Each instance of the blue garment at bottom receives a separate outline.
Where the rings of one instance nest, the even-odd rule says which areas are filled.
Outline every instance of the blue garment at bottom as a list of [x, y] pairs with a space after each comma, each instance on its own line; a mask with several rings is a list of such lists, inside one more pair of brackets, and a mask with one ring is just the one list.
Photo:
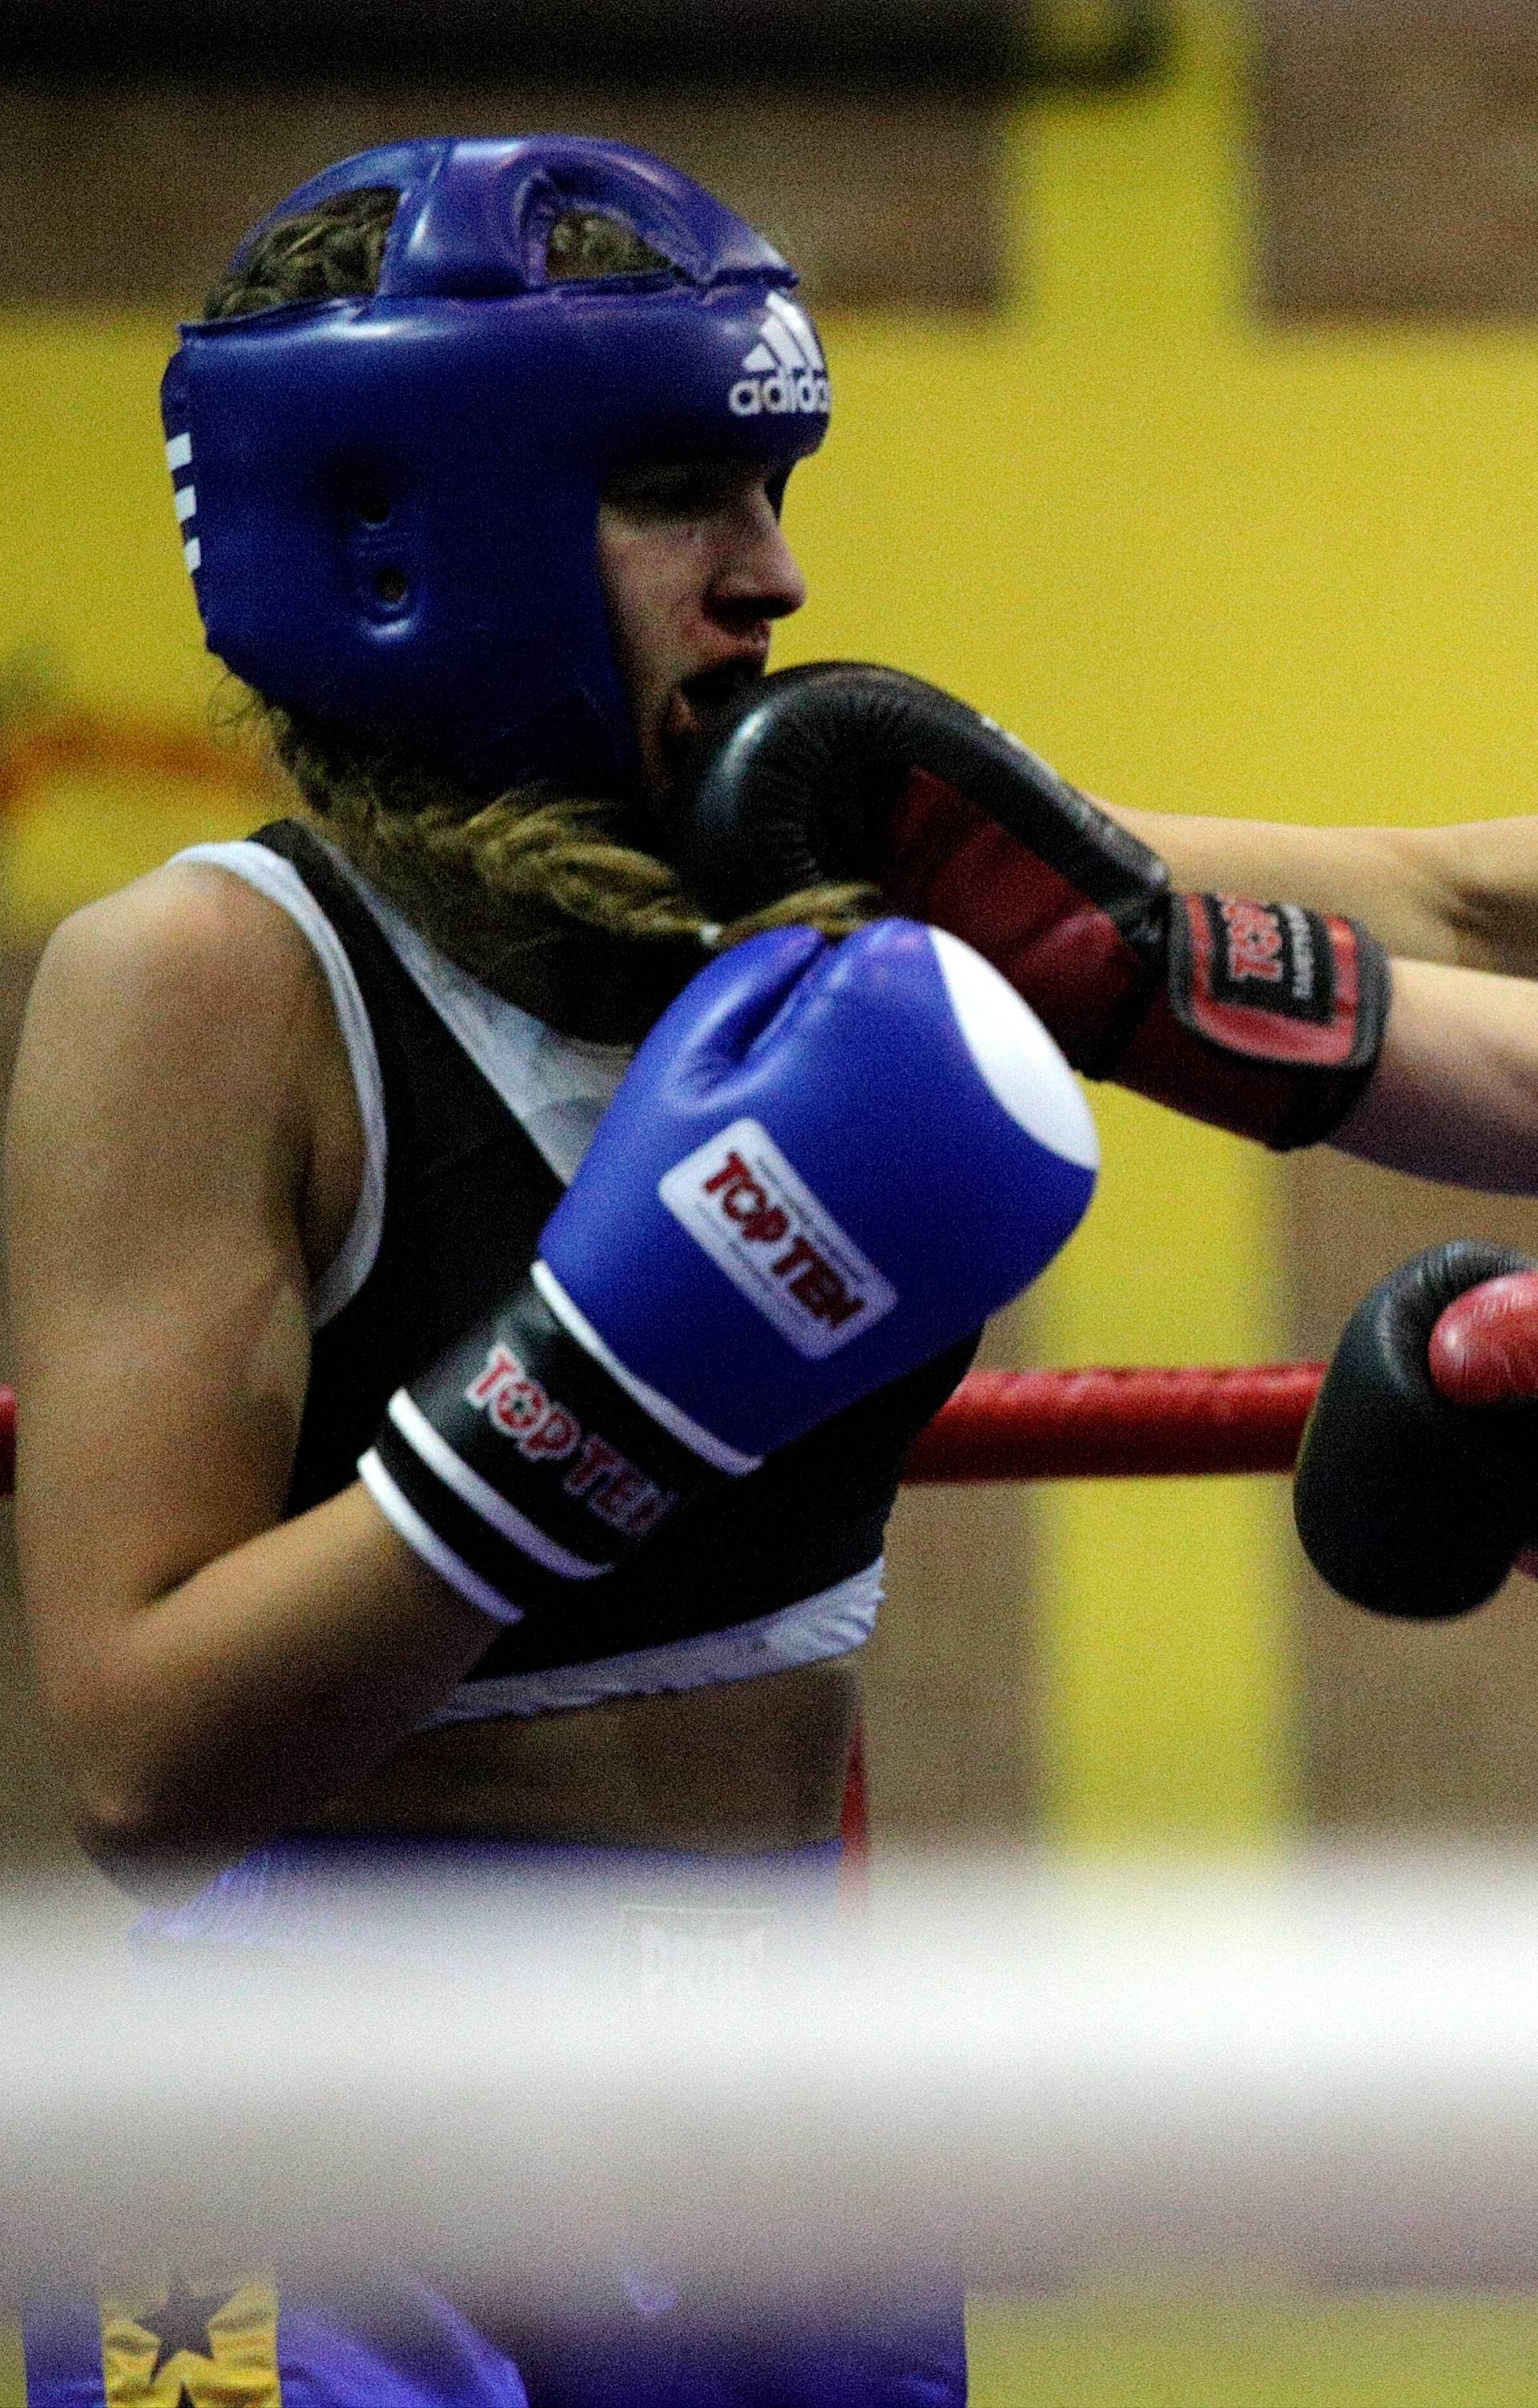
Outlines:
[[686, 2301], [659, 2317], [573, 2334], [533, 2336], [518, 2351], [533, 2408], [960, 2408], [966, 2398], [965, 2340], [960, 2295], [936, 2292], [921, 2302], [875, 2302], [863, 2307], [841, 2296], [801, 2317], [792, 2330], [755, 2322], [738, 2329], [692, 2319]]
[[[580, 2326], [523, 2320], [512, 2299], [494, 2339], [457, 2305], [406, 2270], [382, 2270], [367, 2293], [318, 2300], [285, 2275], [167, 2266], [91, 2300], [74, 2297], [32, 2302], [23, 2320], [28, 2408], [124, 2408], [152, 2401], [172, 2408], [964, 2408], [967, 2379], [961, 2295], [946, 2284], [902, 2301], [814, 2300], [791, 2324], [702, 2315], [681, 2286], [649, 2270], [617, 2268], [613, 2290]], [[838, 1843], [740, 1862], [620, 1850], [539, 1849], [503, 1842], [278, 1839], [220, 1875], [189, 1905], [142, 1917], [134, 1939], [148, 1979], [170, 1970], [182, 1979], [228, 1949], [345, 1951], [410, 1940], [410, 1899], [501, 1883], [569, 1886], [608, 1947], [621, 1945], [654, 1983], [674, 1951], [697, 1951], [717, 1909], [723, 1919], [706, 1952], [715, 1978], [751, 1977], [781, 1920], [831, 1907], [840, 1870]]]

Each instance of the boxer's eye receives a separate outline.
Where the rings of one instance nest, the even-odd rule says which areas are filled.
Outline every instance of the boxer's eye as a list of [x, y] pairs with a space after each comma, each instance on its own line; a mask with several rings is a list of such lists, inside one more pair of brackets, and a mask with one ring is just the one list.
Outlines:
[[672, 517], [706, 516], [728, 503], [733, 490], [732, 473], [725, 465], [705, 462], [645, 463], [616, 473], [604, 487], [604, 500], [638, 516]]

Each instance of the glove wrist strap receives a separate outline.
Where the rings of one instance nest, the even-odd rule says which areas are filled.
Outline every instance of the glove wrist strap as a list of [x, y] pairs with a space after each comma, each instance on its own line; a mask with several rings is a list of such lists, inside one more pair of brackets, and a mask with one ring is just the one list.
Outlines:
[[400, 1535], [455, 1586], [501, 1620], [517, 1620], [523, 1610], [510, 1599], [599, 1576], [715, 1473], [696, 1449], [657, 1420], [630, 1383], [631, 1392], [564, 1326], [531, 1279], [524, 1281], [510, 1298], [394, 1398], [361, 1474]]

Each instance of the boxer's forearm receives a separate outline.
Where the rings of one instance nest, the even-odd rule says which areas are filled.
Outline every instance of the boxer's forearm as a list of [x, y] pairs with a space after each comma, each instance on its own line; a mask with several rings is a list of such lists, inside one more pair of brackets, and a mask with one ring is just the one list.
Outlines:
[[1523, 978], [1538, 978], [1538, 815], [1427, 829], [1323, 827], [1201, 815], [1162, 815], [1110, 805], [1113, 815], [1163, 856], [1178, 887], [1279, 897], [1363, 921], [1393, 954], [1409, 960], [1451, 964]]
[[151, 1895], [186, 1889], [272, 1832], [309, 1817], [417, 1728], [484, 1650], [496, 1627], [436, 1578], [397, 1538], [358, 1483], [222, 1555], [162, 1596], [119, 1616], [72, 1677], [50, 1647], [43, 1683], [53, 1745], [81, 1845], [125, 1887]]
[[1393, 999], [1383, 1054], [1371, 1084], [1331, 1141], [1344, 1151], [1386, 1168], [1484, 1192], [1538, 1195], [1538, 996], [1526, 981], [1437, 964], [1395, 961]]

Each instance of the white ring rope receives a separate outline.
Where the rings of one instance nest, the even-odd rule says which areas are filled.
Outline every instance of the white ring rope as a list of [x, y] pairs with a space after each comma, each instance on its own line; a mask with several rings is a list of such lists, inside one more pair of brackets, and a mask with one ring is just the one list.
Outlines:
[[611, 2280], [616, 2252], [686, 2271], [690, 2287], [791, 2297], [803, 2277], [902, 2282], [940, 2261], [989, 2286], [1193, 2271], [1301, 2281], [1519, 2280], [1538, 2273], [1538, 1874], [1512, 1857], [1379, 1870], [1346, 1860], [1247, 1879], [1219, 1873], [1092, 1879], [1000, 1864], [888, 1877], [838, 1964], [793, 1952], [753, 1985], [673, 1986], [639, 2001], [634, 1969], [603, 1978], [568, 1914], [437, 1917], [413, 1960], [295, 1958], [278, 1969], [226, 1947], [156, 1970], [151, 1996], [64, 1911], [14, 1899], [0, 1949], [0, 2272], [9, 2286], [93, 2269], [101, 2253], [188, 2240], [300, 2261], [310, 2277], [402, 2258], [437, 2279], [571, 2304]]

